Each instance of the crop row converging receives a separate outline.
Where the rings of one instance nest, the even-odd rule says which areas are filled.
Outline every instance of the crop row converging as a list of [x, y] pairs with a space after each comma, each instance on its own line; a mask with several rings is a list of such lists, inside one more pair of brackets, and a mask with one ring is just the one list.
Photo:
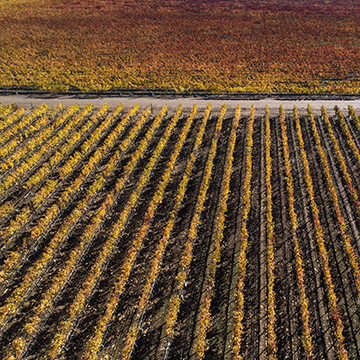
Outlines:
[[[14, 105], [0, 107], [0, 345], [2, 358], [7, 360], [37, 358], [55, 359], [72, 354], [77, 358], [92, 360], [106, 356], [123, 359], [177, 357], [180, 353], [186, 358], [210, 358], [215, 351], [227, 359], [243, 359], [255, 356], [272, 359], [294, 356], [298, 350], [309, 359], [326, 356], [347, 359], [360, 355], [360, 315], [358, 305], [360, 293], [360, 180], [360, 124], [356, 111], [349, 105], [347, 115], [336, 106], [332, 115], [322, 106], [317, 116], [310, 105], [302, 115], [296, 107], [288, 114], [282, 106], [276, 111], [251, 107], [249, 115], [241, 115], [240, 105], [231, 110], [228, 106], [184, 109], [181, 105], [173, 111], [166, 106], [155, 112], [151, 106], [141, 109], [136, 103], [131, 109], [122, 104], [111, 110], [107, 104], [96, 110], [91, 103], [82, 108], [75, 104], [67, 108], [62, 105], [51, 108], [45, 104], [33, 109], [24, 109]], [[292, 306], [299, 310], [295, 317], [288, 309]], [[284, 268], [294, 269], [287, 279]], [[314, 307], [316, 301], [325, 305], [319, 308]], [[283, 346], [284, 341], [298, 346]]]

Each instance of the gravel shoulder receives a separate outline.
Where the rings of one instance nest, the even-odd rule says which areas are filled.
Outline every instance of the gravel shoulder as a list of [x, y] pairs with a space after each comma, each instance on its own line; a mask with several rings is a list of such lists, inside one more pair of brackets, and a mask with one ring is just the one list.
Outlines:
[[212, 104], [214, 112], [218, 111], [221, 105], [225, 103], [228, 105], [228, 111], [234, 110], [239, 103], [242, 110], [242, 114], [246, 115], [250, 113], [250, 106], [253, 104], [259, 115], [263, 114], [265, 105], [269, 105], [271, 113], [278, 112], [279, 105], [282, 105], [287, 113], [291, 111], [295, 105], [298, 109], [299, 113], [305, 113], [307, 105], [310, 104], [315, 113], [320, 113], [320, 106], [325, 106], [330, 113], [336, 104], [342, 110], [347, 110], [348, 105], [352, 105], [355, 111], [360, 111], [360, 96], [355, 98], [338, 98], [330, 99], [327, 97], [308, 98], [301, 96], [294, 96], [291, 100], [270, 97], [259, 99], [246, 99], [242, 98], [238, 99], [222, 97], [222, 96], [217, 97], [213, 96], [209, 97], [200, 96], [186, 97], [168, 97], [134, 96], [112, 97], [103, 97], [81, 98], [77, 96], [37, 97], [30, 95], [10, 95], [6, 96], [0, 96], [0, 102], [4, 105], [15, 103], [22, 107], [36, 107], [44, 102], [50, 106], [55, 106], [61, 103], [66, 106], [70, 106], [76, 102], [80, 107], [90, 102], [97, 108], [101, 107], [103, 104], [108, 103], [111, 108], [115, 108], [121, 101], [125, 108], [130, 108], [133, 104], [138, 103], [141, 109], [151, 105], [156, 111], [167, 105], [170, 110], [174, 110], [182, 103], [184, 110], [190, 110], [192, 106], [196, 103], [200, 109], [205, 109], [208, 103]]

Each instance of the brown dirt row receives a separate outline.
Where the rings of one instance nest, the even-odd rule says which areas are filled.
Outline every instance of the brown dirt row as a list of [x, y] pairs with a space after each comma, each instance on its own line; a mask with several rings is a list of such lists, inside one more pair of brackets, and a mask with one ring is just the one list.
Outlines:
[[[175, 335], [169, 344], [164, 336], [164, 317], [168, 308], [183, 245], [186, 239], [213, 134], [218, 112], [216, 107], [206, 129], [204, 141], [167, 249], [163, 261], [162, 269], [158, 277], [142, 322], [132, 359], [189, 359], [191, 346], [196, 336], [196, 322], [217, 206], [233, 112], [228, 109], [214, 162], [213, 173], [194, 249], [187, 285], [184, 289]], [[275, 274], [276, 330], [278, 358], [305, 359], [301, 341], [302, 327], [290, 220], [288, 212], [288, 204], [280, 126], [277, 110], [271, 110], [273, 214], [275, 225]], [[267, 312], [266, 245], [265, 222], [266, 206], [264, 190], [264, 137], [263, 111], [257, 111], [254, 124], [253, 167], [251, 190], [251, 208], [248, 221], [249, 241], [244, 293], [245, 301], [244, 333], [241, 351], [244, 358], [258, 359], [266, 358]], [[237, 132], [233, 170], [221, 259], [216, 275], [215, 290], [211, 306], [212, 324], [208, 334], [208, 349], [204, 359], [231, 359], [231, 345], [234, 292], [238, 275], [237, 265], [242, 208], [242, 189], [245, 173], [247, 119], [246, 110]], [[335, 357], [335, 340], [319, 253], [314, 232], [314, 224], [305, 182], [293, 117], [289, 113], [286, 117], [290, 156], [294, 180], [295, 206], [299, 225], [298, 236], [304, 262], [306, 291], [308, 300], [315, 359], [331, 359]], [[308, 118], [302, 115], [301, 125], [318, 207], [333, 279], [344, 326], [345, 345], [351, 358], [360, 357], [360, 304], [332, 205]], [[100, 358], [118, 358], [135, 312], [135, 306], [146, 278], [152, 257], [171, 207], [187, 159], [191, 151], [202, 114], [200, 109], [174, 171], [163, 201], [159, 207], [113, 319], [107, 330]], [[103, 312], [133, 238], [143, 220], [145, 212], [172, 152], [186, 117], [186, 112], [176, 127], [126, 228], [125, 233], [99, 281], [64, 350], [63, 359], [79, 359], [98, 319]], [[161, 126], [114, 208], [59, 298], [45, 325], [35, 338], [25, 359], [37, 359], [46, 352], [58, 325], [67, 315], [69, 303], [74, 299], [91, 266], [94, 262], [111, 228], [138, 181], [140, 175], [166, 126], [168, 119]], [[95, 211], [102, 203], [129, 159], [128, 155], [119, 164], [114, 174], [57, 256], [51, 268], [39, 281], [13, 322], [0, 339], [0, 348], [6, 348], [8, 343], [15, 338], [31, 314], [32, 309], [49, 286], [54, 276], [77, 244], [86, 224], [90, 222]], [[336, 160], [322, 118], [316, 116], [316, 121], [336, 184], [341, 207], [354, 241], [355, 249], [359, 253], [360, 225]], [[5, 301], [18, 284], [32, 262], [39, 257], [44, 247], [66, 216], [64, 213], [54, 224], [51, 231], [14, 278], [0, 301]], [[359, 171], [336, 119], [331, 115], [331, 121], [347, 162], [355, 187], [360, 187], [356, 175]], [[74, 203], [81, 199], [90, 183], [89, 179]], [[99, 165], [98, 172], [107, 163], [108, 157]], [[136, 148], [136, 142], [130, 147], [129, 154]], [[144, 135], [148, 124], [141, 132], [139, 139]]]
[[[105, 163], [108, 161], [112, 154], [116, 149], [119, 142], [126, 135], [126, 131], [117, 141], [114, 147], [107, 156], [102, 159], [97, 170], [91, 173], [80, 191], [69, 206], [63, 211], [59, 215], [50, 226], [48, 232], [41, 241], [37, 243], [35, 249], [26, 260], [24, 266], [18, 269], [16, 276], [12, 280], [7, 289], [5, 296], [8, 296], [11, 291], [16, 288], [17, 284], [22, 281], [23, 277], [30, 265], [40, 257], [44, 249], [57, 229], [80, 200], [84, 198], [87, 188], [100, 172]], [[45, 276], [39, 280], [37, 286], [30, 295], [30, 299], [25, 306], [23, 311], [16, 321], [22, 323], [24, 320], [23, 316], [28, 316], [29, 304], [33, 304], [39, 300], [41, 295], [50, 284], [52, 277], [67, 259], [67, 255], [74, 247], [77, 243], [77, 239], [81, 234], [83, 228], [89, 221], [100, 204], [104, 199], [104, 192], [97, 195], [90, 209], [81, 220], [66, 243], [62, 245], [64, 247], [57, 254], [51, 267]], [[44, 206], [42, 214], [37, 214], [36, 218], [27, 226], [27, 230], [36, 224], [37, 219], [43, 215], [48, 206]], [[78, 169], [71, 176], [64, 186], [68, 185], [72, 179], [74, 179], [79, 171]], [[56, 202], [57, 195], [56, 193], [47, 205], [49, 206]], [[18, 242], [27, 235], [27, 232], [19, 235]], [[140, 133], [140, 137], [144, 135], [144, 128]], [[137, 145], [132, 144], [132, 150]], [[2, 340], [6, 341], [6, 335]], [[123, 164], [126, 162], [123, 160]]]
[[[81, 345], [85, 345], [82, 337], [88, 337], [94, 327], [96, 318], [103, 312], [105, 302], [110, 294], [119, 272], [124, 261], [124, 257], [128, 252], [134, 233], [141, 222], [144, 213], [163, 171], [166, 161], [169, 157], [173, 149], [174, 141], [182, 122], [180, 123], [170, 139], [146, 189], [142, 194], [140, 202], [129, 220], [125, 231], [117, 248], [114, 252], [94, 292], [91, 297], [86, 311], [80, 319], [76, 329], [72, 335], [73, 339], [69, 346], [71, 355], [74, 345], [76, 354], [81, 350]], [[46, 327], [40, 334], [32, 349], [34, 358], [41, 343], [44, 350], [46, 350], [46, 344], [48, 345], [60, 322], [67, 315], [67, 305], [73, 300], [86, 277], [90, 268], [94, 264], [110, 230], [117, 219], [134, 188], [142, 171], [148, 162], [151, 155], [157, 144], [157, 140], [164, 131], [168, 121], [164, 122], [157, 131], [155, 138], [149, 145], [146, 155], [141, 159], [127, 185], [116, 204], [115, 207], [103, 226], [101, 233], [97, 237], [85, 255], [77, 271], [73, 276], [64, 292], [57, 306], [58, 314], [50, 317]], [[124, 158], [121, 162], [119, 166], [105, 188], [103, 195], [110, 191], [111, 187], [115, 184], [117, 178], [121, 176], [122, 167], [126, 164], [128, 159]], [[66, 256], [76, 244], [76, 236], [63, 253], [64, 258]], [[133, 150], [137, 146], [136, 141], [133, 145]], [[81, 325], [85, 322], [86, 325], [84, 329]], [[77, 231], [81, 234], [81, 228]], [[90, 221], [91, 217], [87, 220]]]
[[277, 118], [273, 118], [271, 130], [272, 138], [272, 151], [271, 151], [273, 171], [272, 175], [273, 191], [273, 214], [275, 225], [275, 258], [274, 260], [277, 265], [275, 269], [275, 287], [276, 295], [277, 323], [275, 329], [277, 337], [277, 345], [279, 358], [285, 357], [291, 353], [294, 359], [302, 359], [302, 354], [300, 312], [299, 296], [296, 284], [297, 278], [296, 279], [294, 260], [294, 245], [292, 241], [290, 220], [288, 210], [288, 197], [285, 178], [285, 169], [281, 137], [280, 125]]
[[[311, 133], [309, 133], [309, 122], [304, 118], [302, 129], [304, 135], [305, 145], [308, 150], [308, 154], [310, 166], [317, 196], [316, 199], [320, 210], [321, 218], [324, 220], [322, 224], [324, 228], [325, 238], [329, 255], [332, 274], [336, 288], [340, 308], [343, 313], [343, 320], [345, 328], [344, 333], [347, 343], [350, 357], [358, 357], [359, 356], [359, 309], [359, 303], [351, 273], [350, 266], [346, 255], [335, 215], [326, 183], [322, 170], [319, 157], [316, 151], [316, 147]], [[343, 216], [347, 218], [346, 214], [343, 210]]]

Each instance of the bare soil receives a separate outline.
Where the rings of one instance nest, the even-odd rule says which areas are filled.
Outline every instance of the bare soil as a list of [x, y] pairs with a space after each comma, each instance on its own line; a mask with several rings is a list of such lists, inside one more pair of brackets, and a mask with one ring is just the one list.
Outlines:
[[[313, 219], [291, 110], [295, 104], [303, 115], [309, 102], [313, 108], [318, 128], [336, 186], [343, 216], [347, 222], [356, 254], [360, 254], [360, 222], [336, 158], [320, 113], [320, 104], [327, 108], [356, 189], [360, 191], [359, 168], [332, 111], [334, 104], [341, 107], [353, 134], [360, 143], [360, 138], [353, 122], [346, 114], [347, 104], [360, 110], [360, 100], [343, 101], [327, 100], [228, 100], [211, 100], [213, 109], [186, 193], [162, 261], [162, 265], [141, 323], [132, 359], [190, 359], [192, 345], [197, 336], [196, 324], [216, 215], [232, 118], [236, 104], [242, 105], [242, 115], [237, 135], [224, 235], [221, 246], [221, 258], [216, 274], [211, 307], [211, 324], [207, 336], [208, 349], [204, 358], [210, 360], [231, 359], [235, 291], [238, 275], [238, 257], [243, 205], [243, 187], [245, 176], [246, 139], [250, 104], [254, 103], [257, 115], [254, 124], [252, 161], [251, 204], [247, 227], [249, 235], [244, 295], [245, 304], [244, 331], [241, 353], [245, 359], [263, 359], [267, 357], [267, 335], [266, 220], [266, 194], [264, 190], [264, 104], [271, 105], [271, 120], [272, 194], [275, 229], [275, 266], [276, 340], [279, 359], [306, 359], [302, 343], [302, 328], [293, 243], [290, 222], [278, 107], [281, 103], [285, 108], [290, 157], [294, 182], [295, 209], [298, 217], [298, 236], [305, 273], [306, 294], [309, 300], [310, 325], [316, 359], [332, 359], [336, 357], [336, 343], [318, 247], [315, 239]], [[151, 222], [151, 226], [105, 335], [100, 354], [101, 359], [118, 359], [135, 314], [137, 302], [149, 271], [151, 261], [170, 212], [188, 158], [191, 153], [207, 100], [198, 98], [186, 99], [151, 99], [154, 115], [166, 103], [170, 110], [122, 193], [117, 203], [107, 215], [101, 229], [87, 249], [79, 265], [69, 278], [39, 329], [29, 341], [29, 347], [23, 359], [37, 359], [46, 353], [61, 321], [68, 316], [69, 306], [77, 294], [109, 233], [129, 198], [167, 125], [171, 114], [178, 104], [184, 104], [184, 113], [164, 149], [119, 242], [70, 334], [62, 353], [64, 359], [80, 359], [112, 292], [132, 242], [145, 218], [146, 211], [172, 153], [192, 104], [197, 103], [199, 110], [173, 172], [162, 202]], [[315, 200], [319, 208], [333, 280], [344, 327], [345, 346], [351, 358], [360, 358], [360, 304], [353, 277], [313, 137], [311, 125], [307, 116], [301, 115], [301, 126], [315, 191]], [[127, 155], [119, 162], [115, 171], [67, 240], [56, 253], [50, 267], [33, 285], [10, 323], [0, 330], [0, 358], [4, 356], [10, 348], [9, 344], [17, 337], [30, 317], [34, 308], [78, 242], [81, 234], [114, 185], [149, 125], [148, 123], [131, 146]], [[183, 248], [187, 238], [220, 108], [225, 101], [229, 106], [218, 142], [212, 177], [193, 250], [193, 257], [186, 285], [181, 294], [181, 305], [172, 339], [165, 336], [165, 321]], [[40, 244], [19, 268], [1, 296], [1, 304], [6, 301], [21, 282], [31, 264], [42, 255], [46, 245], [78, 201], [83, 198], [86, 190], [116, 149], [117, 144], [91, 176], [75, 199], [73, 205], [58, 217]], [[106, 102], [112, 107], [123, 101], [126, 109], [136, 102], [143, 108], [149, 105], [149, 98], [130, 98], [76, 99], [80, 106], [90, 101], [97, 107]], [[8, 103], [16, 101], [19, 106], [36, 106], [44, 100], [25, 97], [6, 97]], [[13, 242], [17, 245], [36, 222], [32, 218]], [[74, 101], [71, 97], [45, 100], [51, 106], [60, 102], [70, 106]], [[49, 202], [55, 202], [59, 192], [68, 185], [63, 183]], [[41, 217], [47, 208], [44, 204], [36, 218]], [[7, 227], [9, 222], [3, 222], [0, 230]], [[79, 169], [74, 169], [73, 178]], [[7, 103], [0, 96], [0, 102]]]

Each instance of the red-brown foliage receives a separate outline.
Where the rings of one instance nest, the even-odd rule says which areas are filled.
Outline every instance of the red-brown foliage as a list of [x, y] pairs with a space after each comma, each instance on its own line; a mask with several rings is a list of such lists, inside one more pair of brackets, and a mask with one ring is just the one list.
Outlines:
[[0, 34], [2, 45], [0, 52], [0, 86], [29, 86], [56, 91], [77, 88], [84, 90], [107, 90], [115, 88], [157, 88], [183, 90], [199, 89], [215, 92], [228, 91], [263, 92], [358, 93], [360, 82], [358, 78], [360, 70], [359, 48], [360, 44], [358, 15], [360, 11], [360, 5], [353, 1], [316, 0], [291, 2], [286, 0], [191, 1], [155, 0], [138, 2], [131, 0], [78, 0], [74, 1], [38, 0], [22, 5], [16, 0], [12, 0], [5, 5], [0, 4], [2, 28]]

